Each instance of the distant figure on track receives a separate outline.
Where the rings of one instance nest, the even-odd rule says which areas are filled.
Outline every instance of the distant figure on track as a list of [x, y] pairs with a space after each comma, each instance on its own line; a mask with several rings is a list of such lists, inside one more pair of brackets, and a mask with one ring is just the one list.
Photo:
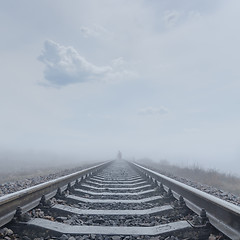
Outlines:
[[117, 160], [122, 160], [122, 155], [120, 151], [119, 151], [117, 155]]

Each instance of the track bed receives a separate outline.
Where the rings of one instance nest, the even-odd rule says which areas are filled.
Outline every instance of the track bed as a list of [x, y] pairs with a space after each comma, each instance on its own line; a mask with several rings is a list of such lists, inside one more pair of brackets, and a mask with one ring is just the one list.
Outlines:
[[[47, 200], [43, 197], [39, 205], [33, 209], [24, 213], [20, 208], [12, 221], [5, 226], [0, 233], [0, 239], [30, 239], [41, 240], [46, 239], [79, 240], [95, 239], [122, 240], [133, 239], [186, 240], [195, 239], [226, 240], [230, 239], [221, 233], [210, 224], [204, 211], [199, 216], [189, 209], [186, 205], [183, 198], [175, 199], [170, 189], [167, 189], [158, 182], [148, 176], [127, 162], [118, 160], [112, 162], [100, 170], [91, 172], [83, 177], [77, 179], [75, 183], [69, 183], [67, 188], [62, 192], [60, 187], [56, 195]], [[7, 232], [10, 228], [13, 232]]]

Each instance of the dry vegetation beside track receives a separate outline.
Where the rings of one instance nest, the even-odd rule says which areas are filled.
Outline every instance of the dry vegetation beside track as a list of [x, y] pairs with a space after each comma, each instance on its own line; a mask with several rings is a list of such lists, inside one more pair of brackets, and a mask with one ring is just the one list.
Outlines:
[[186, 167], [182, 167], [175, 165], [171, 164], [166, 161], [155, 162], [148, 159], [143, 159], [138, 161], [138, 163], [145, 165], [153, 170], [168, 176], [172, 177], [176, 176], [180, 178], [190, 179], [189, 180], [203, 184], [220, 189], [227, 192], [240, 196], [240, 178], [236, 176], [229, 174], [221, 173], [216, 170], [212, 169], [207, 170], [202, 168], [198, 166]]
[[61, 175], [68, 174], [88, 167], [93, 165], [83, 163], [85, 164], [78, 164], [81, 165], [77, 167], [73, 167], [66, 169], [66, 167], [65, 166], [55, 167], [51, 167], [49, 168], [45, 167], [38, 169], [33, 168], [31, 169], [22, 169], [6, 172], [0, 172], [0, 184], [7, 182], [18, 181], [20, 181], [31, 178], [38, 177], [42, 176], [42, 177], [54, 175], [56, 174]]
[[18, 164], [20, 168], [12, 168], [10, 167], [5, 169], [5, 171], [1, 169], [0, 172], [0, 196], [18, 191], [44, 182], [49, 181], [68, 174], [90, 167], [94, 165], [99, 164], [99, 162], [83, 162], [75, 166], [71, 164], [68, 168], [64, 165], [59, 164], [59, 166], [55, 166], [51, 165], [48, 168], [46, 163], [40, 167], [32, 164], [25, 167]]

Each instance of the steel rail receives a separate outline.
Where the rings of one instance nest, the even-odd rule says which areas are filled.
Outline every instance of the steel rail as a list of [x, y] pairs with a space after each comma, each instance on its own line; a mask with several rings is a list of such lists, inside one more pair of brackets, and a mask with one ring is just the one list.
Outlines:
[[112, 162], [111, 161], [100, 164], [94, 166], [62, 177], [31, 187], [9, 194], [0, 197], [0, 227], [11, 221], [14, 216], [16, 212], [17, 207], [21, 207], [23, 212], [23, 213], [28, 211], [37, 206], [41, 200], [42, 196], [45, 196], [47, 200], [56, 195], [58, 187], [62, 190], [62, 191], [66, 189], [68, 184], [71, 184], [80, 178], [97, 171], [103, 168]]
[[200, 214], [201, 210], [204, 209], [206, 210], [210, 223], [227, 236], [234, 240], [240, 240], [240, 207], [199, 190], [168, 177], [135, 163], [129, 163], [143, 173], [147, 173], [147, 175], [162, 183], [166, 187], [171, 189], [175, 197], [179, 198], [181, 195], [185, 200], [187, 206], [196, 213]]

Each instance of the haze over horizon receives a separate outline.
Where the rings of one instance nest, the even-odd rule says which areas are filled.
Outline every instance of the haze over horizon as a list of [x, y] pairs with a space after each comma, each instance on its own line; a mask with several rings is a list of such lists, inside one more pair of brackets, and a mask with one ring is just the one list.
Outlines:
[[0, 127], [1, 125], [0, 153], [25, 154], [32, 152], [44, 155], [45, 153], [76, 157], [89, 160], [114, 158], [119, 149], [127, 159], [151, 158], [156, 161], [166, 159], [180, 165], [196, 163], [206, 168], [214, 168], [238, 174], [240, 166], [240, 113], [238, 109], [240, 101], [239, 59], [240, 55], [240, 33], [238, 29], [240, 1], [234, 0], [181, 0], [137, 0], [101, 1], [93, 0], [71, 1], [55, 0], [29, 1], [31, 0], [15, 1], [1, 1], [0, 16], [0, 63], [1, 85], [0, 90], [1, 110]]

